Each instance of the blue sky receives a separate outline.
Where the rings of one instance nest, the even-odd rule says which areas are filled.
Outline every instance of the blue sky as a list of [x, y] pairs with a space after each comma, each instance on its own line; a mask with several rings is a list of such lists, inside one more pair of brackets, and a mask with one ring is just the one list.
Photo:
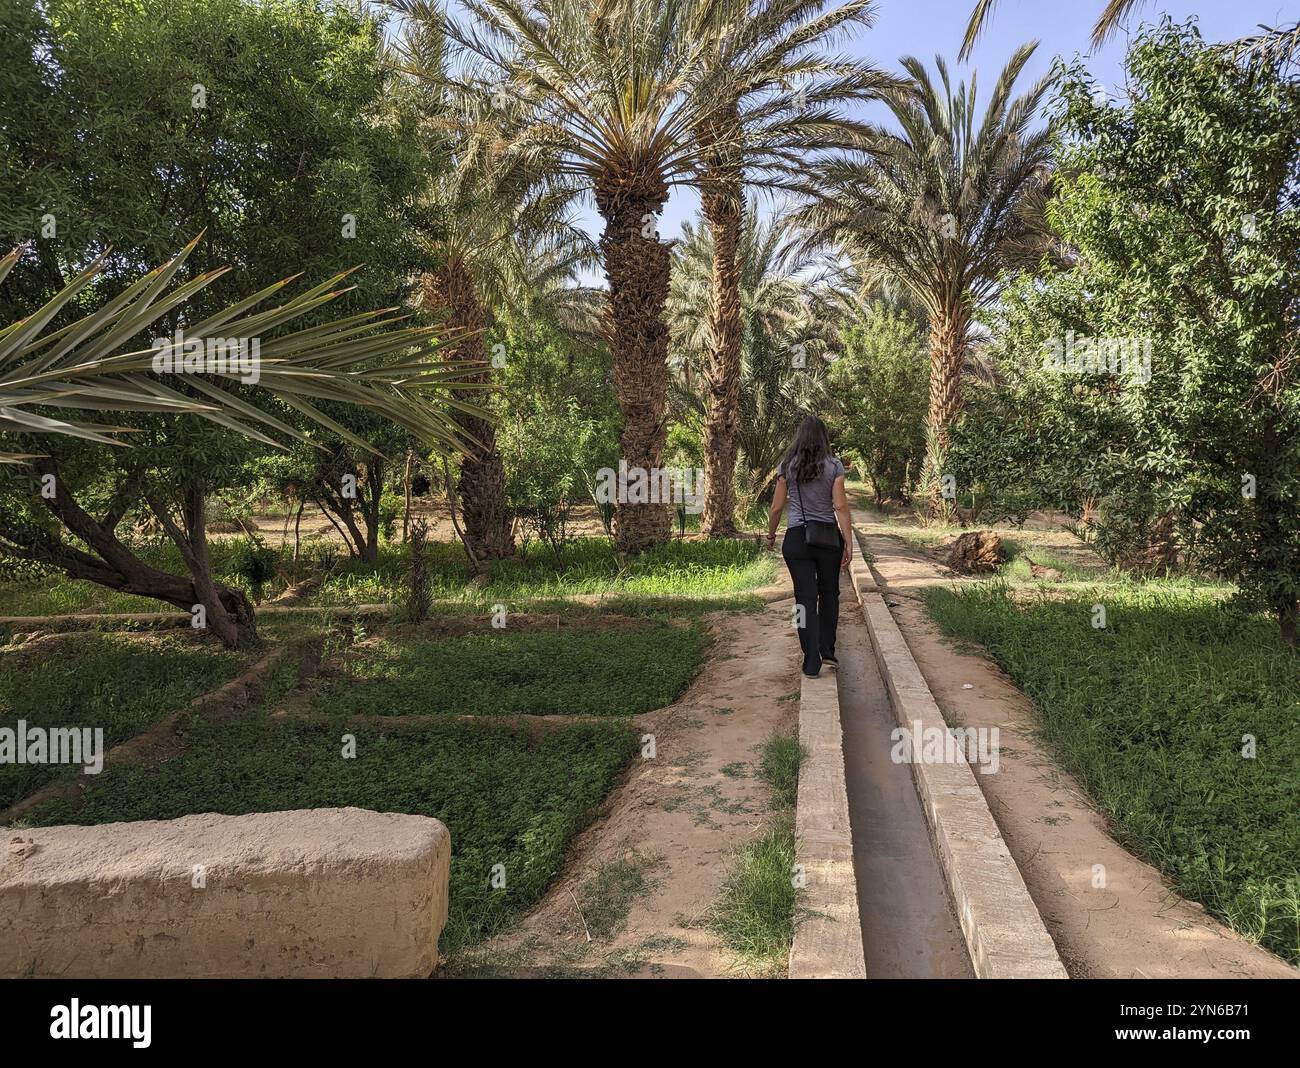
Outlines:
[[[1027, 40], [1039, 40], [1039, 47], [1020, 79], [1022, 88], [1049, 71], [1056, 56], [1084, 55], [1093, 76], [1110, 90], [1123, 82], [1123, 63], [1129, 36], [1144, 22], [1152, 22], [1167, 14], [1180, 22], [1194, 15], [1206, 41], [1225, 41], [1249, 35], [1261, 24], [1275, 26], [1300, 21], [1300, 0], [1202, 0], [1193, 3], [1146, 0], [1095, 54], [1090, 47], [1091, 29], [1107, 0], [999, 0], [968, 62], [954, 62], [975, 0], [877, 0], [873, 25], [838, 45], [839, 51], [862, 58], [891, 71], [900, 72], [899, 58], [914, 54], [932, 69], [935, 54], [946, 57], [954, 80], [969, 80], [971, 70], [977, 70], [979, 86], [990, 87], [1012, 52]], [[661, 238], [680, 237], [682, 222], [698, 216], [698, 195], [688, 187], [673, 188], [659, 227]], [[578, 221], [594, 236], [599, 236], [602, 223], [591, 205], [585, 205]], [[760, 196], [756, 206], [762, 215], [772, 211], [771, 203]], [[873, 105], [866, 114], [884, 121], [883, 105]], [[602, 280], [595, 274], [582, 281], [599, 284]], [[987, 99], [987, 87], [980, 95]]]
[[[899, 72], [899, 57], [911, 54], [931, 66], [936, 53], [947, 58], [955, 79], [968, 79], [971, 68], [979, 72], [978, 84], [989, 87], [1014, 49], [1027, 40], [1038, 39], [1040, 46], [1022, 76], [1022, 86], [1050, 70], [1054, 56], [1089, 55], [1089, 69], [1107, 88], [1122, 83], [1128, 33], [1145, 21], [1153, 21], [1166, 13], [1179, 22], [1194, 14], [1207, 41], [1230, 40], [1253, 33], [1259, 24], [1278, 25], [1300, 20], [1300, 0], [1206, 0], [1184, 3], [1149, 0], [1094, 55], [1090, 49], [1091, 29], [1106, 0], [1000, 0], [967, 64], [954, 63], [975, 0], [878, 0], [874, 24], [841, 47], [843, 51]], [[670, 197], [659, 232], [665, 238], [679, 237], [682, 220], [691, 220], [698, 212], [698, 198], [690, 188], [675, 188]], [[590, 211], [584, 213], [584, 225], [594, 234], [599, 234], [600, 220]]]

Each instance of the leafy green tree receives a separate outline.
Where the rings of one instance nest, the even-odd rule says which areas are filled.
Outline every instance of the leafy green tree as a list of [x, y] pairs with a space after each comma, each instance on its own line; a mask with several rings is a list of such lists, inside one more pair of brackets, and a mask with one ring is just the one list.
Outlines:
[[[441, 449], [462, 447], [442, 407], [430, 403], [429, 391], [451, 392], [452, 374], [424, 361], [432, 340], [430, 328], [391, 329], [393, 321], [376, 312], [287, 332], [277, 329], [337, 299], [339, 275], [273, 308], [258, 308], [282, 287], [278, 284], [190, 326], [183, 357], [213, 355], [212, 341], [254, 337], [261, 348], [256, 361], [189, 371], [154, 366], [162, 353], [155, 346], [128, 352], [142, 331], [212, 282], [218, 271], [167, 290], [193, 244], [178, 257], [128, 287], [106, 307], [44, 335], [41, 328], [94, 277], [96, 264], [41, 312], [0, 331], [0, 398], [16, 406], [0, 405], [0, 445], [10, 438], [24, 451], [0, 454], [0, 498], [9, 506], [0, 520], [0, 553], [58, 568], [70, 576], [203, 612], [203, 623], [231, 647], [253, 629], [253, 609], [243, 591], [224, 586], [213, 578], [207, 539], [207, 498], [212, 482], [231, 482], [246, 459], [246, 442], [305, 436], [257, 403], [267, 394], [309, 416], [316, 423], [369, 449], [316, 406], [321, 400], [366, 412]], [[165, 574], [143, 561], [118, 534], [124, 518], [144, 507], [174, 543], [187, 567], [187, 578]], [[97, 421], [100, 411], [156, 413], [121, 427]], [[84, 410], [92, 418], [75, 422], [45, 417], [40, 409]], [[177, 379], [175, 388], [147, 376], [149, 371]], [[257, 382], [237, 385], [250, 370]], [[396, 353], [397, 366], [381, 365]]]
[[[411, 275], [426, 262], [419, 240], [435, 223], [419, 199], [440, 159], [403, 88], [380, 60], [380, 26], [350, 6], [307, 0], [33, 0], [0, 10], [0, 59], [7, 85], [0, 99], [0, 240], [29, 248], [22, 266], [0, 281], [0, 323], [18, 322], [45, 306], [93, 261], [99, 267], [94, 277], [49, 325], [53, 333], [94, 309], [105, 309], [197, 232], [203, 234], [186, 264], [203, 283], [149, 322], [150, 336], [171, 337], [302, 271], [316, 281], [363, 262], [351, 285], [322, 290], [296, 311], [298, 328], [343, 332], [360, 358], [346, 368], [381, 389], [425, 378], [392, 339], [367, 338], [375, 308], [403, 302]], [[82, 560], [93, 579], [188, 605], [209, 602], [209, 624], [232, 643], [252, 630], [252, 612], [240, 591], [210, 590], [206, 554], [206, 497], [243, 479], [246, 463], [269, 441], [324, 432], [364, 453], [371, 447], [330, 412], [354, 399], [321, 379], [302, 378], [298, 396], [229, 389], [224, 405], [244, 404], [239, 421], [277, 420], [269, 439], [234, 433], [230, 409], [200, 417], [129, 411], [130, 449], [57, 435], [18, 442], [18, 452], [39, 452], [58, 472], [59, 492], [99, 527], [117, 563], [105, 570]], [[117, 532], [124, 519], [142, 513], [163, 524], [186, 553], [190, 576], [151, 576], [146, 588], [130, 577], [141, 562]], [[5, 514], [24, 524], [19, 547], [30, 548], [39, 533], [46, 560], [66, 569], [69, 527], [50, 529], [49, 507], [17, 472], [2, 487]], [[188, 377], [167, 386], [194, 399], [209, 399], [212, 382]], [[448, 426], [437, 405], [404, 425]], [[298, 337], [298, 354], [309, 356], [324, 338], [311, 333]], [[285, 317], [259, 320], [269, 341]]]
[[509, 507], [526, 532], [557, 548], [567, 539], [567, 522], [574, 506], [588, 496], [600, 467], [617, 465], [619, 412], [609, 387], [609, 353], [603, 346], [575, 344], [570, 334], [544, 316], [524, 315], [508, 315], [490, 339], [502, 346], [505, 356], [500, 374], [501, 392], [493, 399], [499, 421]]
[[835, 440], [860, 458], [863, 476], [869, 481], [877, 501], [904, 497], [924, 458], [928, 371], [928, 356], [915, 319], [904, 310], [877, 302], [864, 306], [856, 306], [841, 329], [837, 357], [828, 374], [828, 391], [832, 404], [830, 421]]
[[1205, 45], [1194, 27], [1166, 23], [1139, 36], [1128, 57], [1130, 96], [1124, 103], [1103, 102], [1092, 93], [1093, 81], [1080, 63], [1064, 72], [1060, 121], [1063, 185], [1051, 218], [1078, 257], [1077, 266], [1022, 289], [1019, 314], [1022, 359], [1041, 362], [1068, 338], [1077, 347], [1083, 337], [1131, 355], [1119, 374], [1066, 364], [1054, 381], [1064, 399], [1045, 409], [1062, 422], [1059, 444], [1095, 456], [1113, 494], [1150, 499], [1157, 513], [1179, 516], [1184, 541], [1203, 565], [1238, 582], [1243, 595], [1275, 614], [1285, 641], [1295, 644], [1300, 577], [1300, 352], [1297, 335], [1300, 249], [1300, 85], [1267, 59], [1242, 57]]

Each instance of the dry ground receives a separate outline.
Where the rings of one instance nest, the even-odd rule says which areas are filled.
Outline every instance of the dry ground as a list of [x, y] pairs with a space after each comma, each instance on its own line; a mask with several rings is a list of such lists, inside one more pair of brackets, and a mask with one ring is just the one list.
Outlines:
[[[636, 976], [709, 977], [744, 974], [744, 968], [719, 942], [706, 924], [734, 852], [748, 839], [762, 832], [770, 816], [768, 791], [755, 772], [763, 742], [773, 730], [792, 731], [798, 722], [798, 650], [789, 623], [789, 601], [773, 601], [758, 613], [713, 616], [716, 640], [704, 668], [681, 701], [636, 720], [643, 734], [654, 735], [655, 758], [639, 760], [607, 799], [600, 815], [571, 848], [565, 870], [539, 905], [515, 929], [464, 960], [451, 962], [451, 973], [479, 970], [499, 974], [606, 974]], [[620, 873], [634, 888], [622, 894], [604, 892]]]

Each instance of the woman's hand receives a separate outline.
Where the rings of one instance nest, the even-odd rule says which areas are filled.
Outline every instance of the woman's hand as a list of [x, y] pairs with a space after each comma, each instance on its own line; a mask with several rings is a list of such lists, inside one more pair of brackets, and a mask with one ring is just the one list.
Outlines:
[[775, 532], [769, 532], [766, 537], [767, 546], [768, 550], [774, 550], [776, 536]]
[[851, 543], [845, 541], [844, 549], [842, 557], [841, 570], [848, 570], [852, 557], [852, 552]]

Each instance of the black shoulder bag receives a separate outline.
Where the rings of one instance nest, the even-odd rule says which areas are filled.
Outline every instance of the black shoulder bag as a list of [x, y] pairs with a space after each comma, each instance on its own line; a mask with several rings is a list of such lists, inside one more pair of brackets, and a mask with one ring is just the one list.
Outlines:
[[[841, 547], [841, 538], [838, 525], [834, 523], [810, 519], [803, 513], [805, 532], [805, 544], [810, 547], [837, 549]], [[802, 514], [803, 508], [797, 468], [794, 473], [795, 477], [795, 490], [799, 497], [800, 509]]]

